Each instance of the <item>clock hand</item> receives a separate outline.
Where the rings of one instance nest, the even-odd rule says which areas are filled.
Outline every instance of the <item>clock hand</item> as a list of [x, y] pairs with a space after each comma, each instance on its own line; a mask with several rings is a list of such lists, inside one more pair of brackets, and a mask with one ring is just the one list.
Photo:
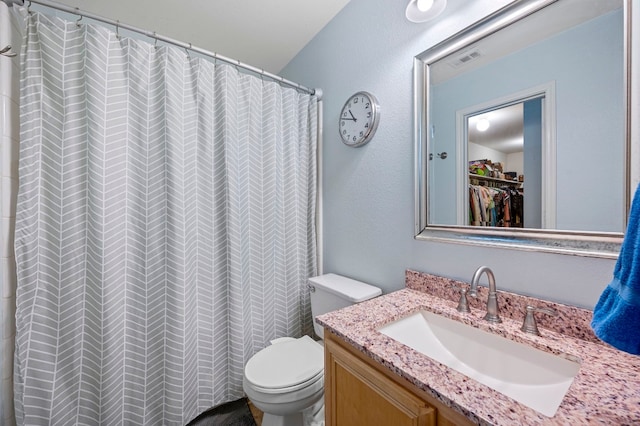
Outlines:
[[356, 122], [357, 122], [357, 120], [350, 110], [348, 110], [350, 115], [351, 115], [353, 121]]
[[348, 118], [342, 117], [341, 120], [344, 120], [355, 121], [353, 122], [358, 121], [354, 118]]

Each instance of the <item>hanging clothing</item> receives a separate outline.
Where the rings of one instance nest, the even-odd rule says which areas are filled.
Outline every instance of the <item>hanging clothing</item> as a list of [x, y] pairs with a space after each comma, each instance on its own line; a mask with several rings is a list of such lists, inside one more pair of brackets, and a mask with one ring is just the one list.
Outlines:
[[243, 396], [242, 381], [245, 361], [276, 337], [310, 334], [312, 327], [306, 278], [316, 273], [315, 233], [317, 98], [240, 72], [234, 67], [190, 57], [183, 50], [120, 37], [108, 28], [66, 21], [33, 12], [29, 17], [22, 60], [20, 183], [16, 227], [17, 287], [15, 397], [17, 424], [63, 424], [86, 425], [183, 425], [209, 407]]
[[513, 227], [524, 227], [524, 222], [523, 217], [524, 199], [523, 195], [518, 191], [512, 188], [506, 187], [500, 188], [469, 184], [469, 225], [474, 226]]
[[510, 192], [511, 212], [511, 227], [524, 227], [524, 199], [523, 195], [519, 192], [515, 190], [511, 189]]

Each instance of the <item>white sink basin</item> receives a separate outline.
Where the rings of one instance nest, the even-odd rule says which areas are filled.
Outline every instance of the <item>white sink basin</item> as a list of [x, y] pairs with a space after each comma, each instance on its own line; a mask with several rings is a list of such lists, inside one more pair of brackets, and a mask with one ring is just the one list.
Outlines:
[[378, 331], [471, 378], [551, 418], [556, 412], [580, 367], [578, 363], [484, 331], [448, 318], [423, 310], [381, 327]]

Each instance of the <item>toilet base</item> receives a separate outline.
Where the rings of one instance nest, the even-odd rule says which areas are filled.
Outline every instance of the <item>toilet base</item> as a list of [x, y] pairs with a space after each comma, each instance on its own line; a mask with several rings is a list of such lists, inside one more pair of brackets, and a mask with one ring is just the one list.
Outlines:
[[292, 413], [287, 415], [276, 415], [265, 412], [262, 419], [262, 426], [324, 426], [324, 400], [322, 399], [312, 406], [301, 412]]
[[268, 413], [264, 413], [262, 421], [262, 426], [303, 426], [303, 416], [301, 412], [299, 412], [284, 416], [275, 415]]

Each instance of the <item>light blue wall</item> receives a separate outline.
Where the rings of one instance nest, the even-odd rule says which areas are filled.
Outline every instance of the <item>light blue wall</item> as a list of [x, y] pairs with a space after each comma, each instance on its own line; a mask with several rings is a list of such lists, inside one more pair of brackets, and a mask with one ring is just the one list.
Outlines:
[[[338, 273], [378, 285], [387, 293], [404, 287], [404, 271], [409, 268], [468, 281], [478, 266], [487, 265], [494, 270], [499, 288], [591, 308], [612, 276], [614, 261], [608, 260], [418, 241], [414, 240], [414, 200], [412, 118], [412, 58], [416, 55], [504, 5], [507, 0], [449, 0], [444, 14], [434, 23], [412, 24], [404, 18], [405, 0], [352, 0], [294, 59], [282, 72], [283, 76], [310, 87], [321, 87], [324, 92], [324, 180], [324, 271]], [[370, 143], [360, 148], [350, 148], [341, 143], [337, 128], [338, 113], [347, 97], [358, 90], [368, 90], [377, 96], [382, 108], [382, 117], [377, 134]]]

